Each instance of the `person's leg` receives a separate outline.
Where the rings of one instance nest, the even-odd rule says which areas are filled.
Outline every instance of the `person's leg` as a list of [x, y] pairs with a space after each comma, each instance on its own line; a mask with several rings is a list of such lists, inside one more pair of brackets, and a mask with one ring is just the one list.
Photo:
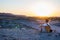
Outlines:
[[42, 31], [42, 27], [40, 31], [41, 33]]
[[42, 26], [39, 28], [41, 29], [40, 32], [42, 32]]

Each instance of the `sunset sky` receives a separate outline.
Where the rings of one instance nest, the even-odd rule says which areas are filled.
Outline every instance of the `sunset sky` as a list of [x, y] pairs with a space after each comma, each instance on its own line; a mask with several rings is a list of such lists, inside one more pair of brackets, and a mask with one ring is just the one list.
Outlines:
[[23, 15], [32, 16], [60, 16], [60, 0], [0, 0], [0, 12], [11, 13], [19, 15]]

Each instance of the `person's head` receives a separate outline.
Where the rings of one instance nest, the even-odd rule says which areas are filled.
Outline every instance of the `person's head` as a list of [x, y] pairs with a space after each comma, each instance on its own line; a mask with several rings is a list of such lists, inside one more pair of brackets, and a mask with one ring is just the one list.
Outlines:
[[45, 22], [48, 23], [49, 21], [50, 20], [46, 19]]

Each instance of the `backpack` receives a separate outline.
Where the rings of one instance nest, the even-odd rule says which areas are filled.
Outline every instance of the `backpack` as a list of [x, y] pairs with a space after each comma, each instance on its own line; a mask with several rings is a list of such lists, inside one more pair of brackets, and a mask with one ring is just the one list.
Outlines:
[[48, 26], [45, 27], [45, 30], [48, 32], [52, 32], [51, 28], [47, 23]]

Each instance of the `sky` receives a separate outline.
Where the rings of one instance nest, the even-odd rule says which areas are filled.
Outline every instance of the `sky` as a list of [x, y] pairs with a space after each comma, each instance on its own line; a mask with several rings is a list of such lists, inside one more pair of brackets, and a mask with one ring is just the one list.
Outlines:
[[60, 0], [0, 0], [0, 12], [11, 13], [17, 15], [21, 15], [34, 16], [60, 16]]

